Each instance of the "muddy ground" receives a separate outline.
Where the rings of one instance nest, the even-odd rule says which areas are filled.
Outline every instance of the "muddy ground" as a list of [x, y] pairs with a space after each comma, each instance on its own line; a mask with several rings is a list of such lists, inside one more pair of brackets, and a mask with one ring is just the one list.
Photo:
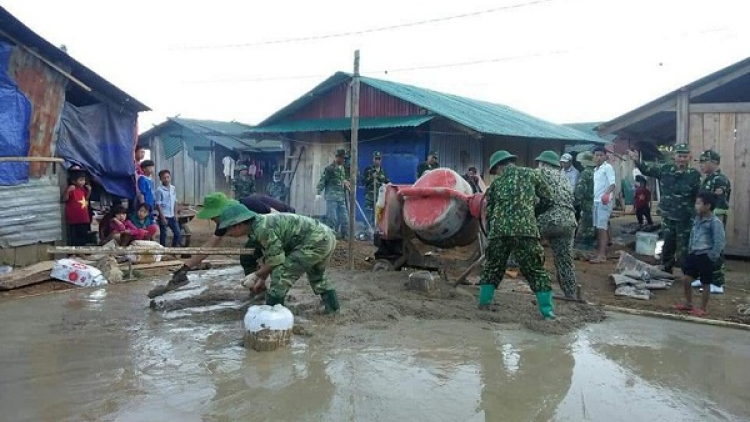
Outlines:
[[[477, 318], [501, 322], [519, 322], [531, 328], [538, 323], [532, 302], [521, 276], [506, 278], [496, 298], [508, 310], [491, 313], [476, 313], [475, 300], [477, 290], [476, 286], [462, 286], [458, 290], [450, 288], [444, 283], [425, 301], [422, 293], [406, 292], [403, 287], [408, 272], [396, 274], [371, 274], [373, 247], [370, 242], [355, 242], [354, 255], [356, 273], [348, 273], [347, 242], [339, 242], [331, 266], [341, 287], [344, 301], [348, 302], [348, 308], [355, 309], [355, 315], [345, 315], [344, 319], [355, 319], [381, 321], [388, 317], [368, 315], [369, 311], [398, 318], [405, 315], [434, 319], [459, 317], [465, 319]], [[581, 261], [576, 261], [576, 270], [584, 299], [593, 304], [608, 305], [670, 313], [675, 313], [671, 307], [682, 299], [682, 289], [678, 284], [665, 291], [657, 291], [649, 301], [614, 297], [614, 287], [608, 279], [616, 264], [616, 249], [624, 249], [632, 254], [632, 248], [614, 245], [609, 262], [596, 265]], [[709, 308], [709, 318], [750, 324], [750, 316], [742, 316], [737, 311], [738, 305], [750, 302], [750, 261], [728, 260], [725, 294], [712, 296]], [[559, 301], [557, 305], [561, 320], [553, 330], [566, 331], [584, 321], [593, 321], [599, 319], [598, 312], [584, 311], [579, 306]], [[61, 282], [49, 282], [0, 294], [0, 300], [70, 289], [75, 287]], [[204, 221], [192, 221], [191, 226], [193, 233], [191, 246], [200, 245], [211, 234], [211, 227]], [[436, 251], [446, 260], [465, 260], [472, 254], [472, 248]], [[618, 234], [621, 226], [632, 221], [632, 215], [613, 219], [613, 231]], [[165, 276], [169, 270], [143, 272], [140, 277]], [[244, 240], [227, 238], [224, 246], [241, 246]], [[522, 321], [508, 316], [520, 313], [536, 317]], [[548, 249], [546, 267], [553, 274], [553, 260]], [[652, 258], [636, 256], [646, 262], [657, 263]], [[455, 277], [460, 271], [450, 270], [447, 277]], [[592, 312], [592, 315], [570, 316], [581, 312]], [[232, 257], [211, 257], [215, 259], [224, 259]], [[475, 274], [469, 281], [478, 280]], [[553, 288], [559, 289], [553, 280]]]

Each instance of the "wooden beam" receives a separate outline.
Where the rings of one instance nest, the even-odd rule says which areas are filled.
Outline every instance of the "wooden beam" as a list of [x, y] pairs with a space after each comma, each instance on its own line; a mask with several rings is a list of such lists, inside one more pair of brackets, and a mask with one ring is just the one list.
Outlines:
[[51, 247], [47, 249], [47, 254], [80, 254], [103, 255], [188, 255], [251, 255], [255, 253], [254, 248], [221, 248], [189, 247], [185, 248], [177, 247], [170, 247], [147, 249], [130, 249], [124, 248], [108, 249], [98, 246], [91, 246], [79, 247], [68, 246], [64, 247]]
[[737, 102], [735, 103], [711, 103], [689, 104], [689, 113], [750, 113], [750, 102]]
[[620, 131], [637, 122], [645, 119], [657, 113], [667, 111], [675, 111], [675, 97], [671, 97], [652, 105], [646, 105], [610, 122], [600, 125], [598, 133], [602, 136]]
[[690, 92], [686, 90], [678, 92], [676, 99], [676, 144], [688, 144], [689, 122], [689, 104]]
[[750, 64], [745, 66], [714, 80], [699, 87], [692, 89], [690, 93], [690, 98], [696, 97], [711, 91], [736, 79], [750, 73]]
[[27, 156], [22, 157], [0, 157], [0, 162], [35, 162], [58, 163], [64, 163], [65, 161], [64, 159], [55, 157], [47, 157]]

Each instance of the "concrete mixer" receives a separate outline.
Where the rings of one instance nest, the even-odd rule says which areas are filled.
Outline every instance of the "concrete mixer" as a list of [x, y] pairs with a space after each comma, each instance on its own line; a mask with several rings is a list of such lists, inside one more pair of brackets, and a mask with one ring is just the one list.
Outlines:
[[483, 194], [473, 194], [470, 184], [452, 169], [440, 168], [428, 172], [418, 179], [414, 185], [401, 185], [387, 184], [381, 191], [378, 198], [378, 212], [377, 224], [378, 232], [375, 236], [375, 245], [378, 249], [375, 254], [376, 261], [373, 270], [377, 271], [398, 270], [403, 266], [443, 271], [452, 265], [434, 254], [418, 252], [414, 241], [439, 248], [446, 249], [477, 244], [477, 250], [469, 263], [463, 261], [459, 267], [467, 269], [455, 283], [461, 283], [475, 267], [479, 265], [484, 258], [485, 237], [483, 228], [485, 203]]

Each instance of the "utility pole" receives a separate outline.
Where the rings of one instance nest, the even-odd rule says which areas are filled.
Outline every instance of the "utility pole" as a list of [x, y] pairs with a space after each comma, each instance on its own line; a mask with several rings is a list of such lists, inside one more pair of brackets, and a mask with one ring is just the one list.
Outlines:
[[355, 238], [355, 219], [357, 195], [358, 157], [358, 140], [359, 118], [360, 78], [360, 53], [357, 49], [354, 54], [354, 70], [351, 87], [352, 91], [351, 100], [351, 134], [350, 161], [349, 218], [349, 243], [348, 247], [349, 269], [354, 271], [354, 258], [353, 253]]

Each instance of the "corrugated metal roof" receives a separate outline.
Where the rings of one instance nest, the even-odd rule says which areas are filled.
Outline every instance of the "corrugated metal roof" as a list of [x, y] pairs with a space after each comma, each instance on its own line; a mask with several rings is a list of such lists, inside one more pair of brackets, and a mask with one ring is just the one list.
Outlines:
[[56, 176], [37, 179], [32, 179], [27, 183], [14, 186], [0, 186], [0, 248], [9, 248], [43, 242], [52, 242], [62, 239], [62, 213], [58, 180]]
[[[418, 106], [435, 115], [441, 116], [481, 133], [507, 136], [570, 141], [600, 143], [599, 139], [571, 128], [542, 120], [504, 105], [486, 102], [399, 83], [367, 77], [361, 77], [361, 83]], [[259, 124], [261, 127], [273, 125], [287, 118], [306, 104], [343, 82], [351, 79], [351, 75], [344, 72], [338, 72], [312, 90]]]
[[580, 122], [578, 123], [569, 123], [563, 125], [570, 127], [588, 134], [597, 138], [601, 139], [602, 143], [606, 143], [613, 142], [618, 136], [614, 134], [611, 134], [603, 136], [599, 135], [596, 128], [604, 122]]
[[[213, 142], [231, 150], [240, 150], [254, 152], [271, 152], [284, 150], [280, 141], [272, 140], [257, 140], [255, 136], [249, 135], [252, 126], [237, 122], [230, 122], [173, 117], [139, 135], [139, 141], [159, 136], [163, 141], [172, 142], [172, 146], [178, 146], [173, 141], [177, 139], [184, 141], [186, 145], [192, 146], [190, 156], [199, 157], [202, 161], [208, 154], [200, 154], [200, 151], [195, 151], [195, 146], [208, 147]], [[170, 153], [176, 154], [182, 148], [180, 143], [180, 149], [175, 150], [167, 148]]]
[[[275, 133], [308, 132], [342, 131], [351, 130], [351, 118], [344, 118], [342, 119], [319, 119], [297, 120], [282, 122], [266, 126], [255, 127], [248, 132], [252, 133]], [[419, 116], [387, 117], [367, 117], [359, 119], [359, 129], [384, 129], [402, 127], [417, 127], [436, 117], [432, 115], [421, 115]]]

